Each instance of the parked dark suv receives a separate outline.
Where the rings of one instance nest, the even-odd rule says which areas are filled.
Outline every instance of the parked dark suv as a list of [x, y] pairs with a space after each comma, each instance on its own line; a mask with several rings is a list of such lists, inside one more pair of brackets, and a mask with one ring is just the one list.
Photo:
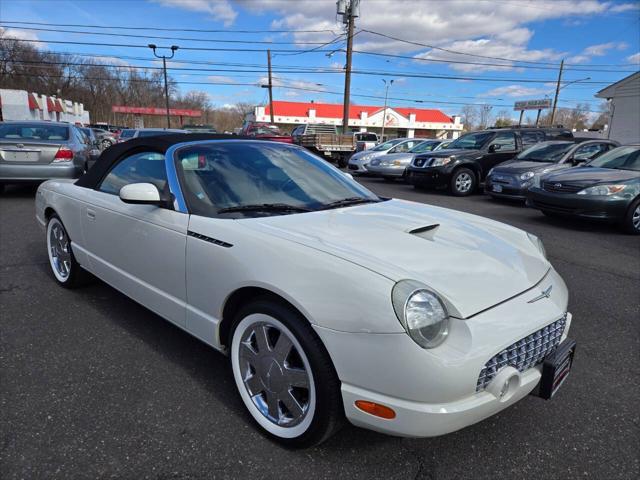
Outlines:
[[454, 141], [444, 150], [416, 156], [407, 169], [407, 181], [417, 187], [449, 187], [451, 193], [457, 196], [464, 196], [472, 194], [484, 179], [488, 171], [495, 166], [514, 157], [524, 149], [536, 143], [548, 140], [572, 139], [573, 135], [570, 130], [558, 128], [522, 128], [512, 127], [486, 130], [466, 134]]

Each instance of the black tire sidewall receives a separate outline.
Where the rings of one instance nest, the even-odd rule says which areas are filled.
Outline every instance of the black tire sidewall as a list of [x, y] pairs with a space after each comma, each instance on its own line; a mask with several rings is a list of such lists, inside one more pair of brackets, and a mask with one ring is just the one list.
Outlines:
[[[477, 187], [477, 177], [475, 173], [471, 170], [463, 167], [458, 169], [454, 171], [451, 177], [450, 184], [450, 189], [451, 193], [455, 196], [469, 196], [474, 192]], [[470, 175], [472, 179], [472, 184], [470, 189], [466, 192], [461, 192], [457, 190], [455, 186], [456, 182], [456, 178], [462, 173], [466, 173]]]
[[289, 448], [306, 448], [319, 444], [328, 438], [339, 429], [343, 422], [344, 412], [340, 390], [340, 383], [328, 353], [321, 341], [307, 320], [289, 306], [268, 298], [255, 300], [241, 309], [237, 314], [234, 320], [234, 324], [229, 335], [228, 345], [231, 345], [237, 326], [243, 319], [252, 314], [259, 313], [271, 316], [283, 323], [294, 335], [302, 347], [312, 370], [316, 399], [314, 418], [305, 432], [297, 437], [291, 438], [282, 438], [267, 431], [262, 427], [251, 417], [262, 433], [272, 439]]

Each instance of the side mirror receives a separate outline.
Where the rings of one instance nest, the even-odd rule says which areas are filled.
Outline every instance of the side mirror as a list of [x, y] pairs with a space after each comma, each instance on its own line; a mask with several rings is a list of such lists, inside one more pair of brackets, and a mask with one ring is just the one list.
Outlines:
[[488, 149], [489, 153], [494, 153], [502, 148], [500, 144], [491, 144]]
[[144, 204], [160, 206], [163, 203], [161, 199], [160, 194], [156, 186], [150, 183], [134, 183], [123, 186], [120, 190], [119, 197], [123, 202], [131, 204]]

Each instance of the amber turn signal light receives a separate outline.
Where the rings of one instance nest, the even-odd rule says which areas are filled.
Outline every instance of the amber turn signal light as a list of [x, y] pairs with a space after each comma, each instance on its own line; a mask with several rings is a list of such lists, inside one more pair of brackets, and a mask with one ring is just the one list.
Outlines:
[[358, 400], [354, 403], [356, 407], [361, 410], [372, 415], [385, 419], [394, 419], [396, 415], [395, 411], [388, 407], [383, 405], [368, 401]]

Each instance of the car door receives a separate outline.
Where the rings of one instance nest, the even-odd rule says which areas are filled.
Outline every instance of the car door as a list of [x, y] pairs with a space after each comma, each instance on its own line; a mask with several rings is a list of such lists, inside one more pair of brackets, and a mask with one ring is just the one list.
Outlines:
[[90, 199], [81, 212], [84, 237], [91, 271], [100, 278], [153, 311], [181, 326], [185, 326], [185, 303], [186, 297], [185, 274], [185, 253], [188, 222], [188, 215], [174, 210], [170, 207], [124, 203], [119, 197], [120, 188], [127, 184], [144, 182], [154, 184], [162, 192], [168, 192], [164, 155], [154, 152], [139, 152], [128, 156], [115, 164], [95, 190], [90, 194]]
[[502, 132], [498, 132], [490, 142], [488, 150], [483, 156], [480, 161], [482, 169], [482, 176], [483, 178], [490, 169], [499, 164], [514, 157], [519, 151], [517, 145], [515, 133], [510, 131], [506, 131]]
[[411, 141], [406, 141], [399, 144], [390, 149], [387, 153], [389, 154], [400, 153], [404, 153], [410, 150], [423, 141], [421, 140], [413, 140]]

